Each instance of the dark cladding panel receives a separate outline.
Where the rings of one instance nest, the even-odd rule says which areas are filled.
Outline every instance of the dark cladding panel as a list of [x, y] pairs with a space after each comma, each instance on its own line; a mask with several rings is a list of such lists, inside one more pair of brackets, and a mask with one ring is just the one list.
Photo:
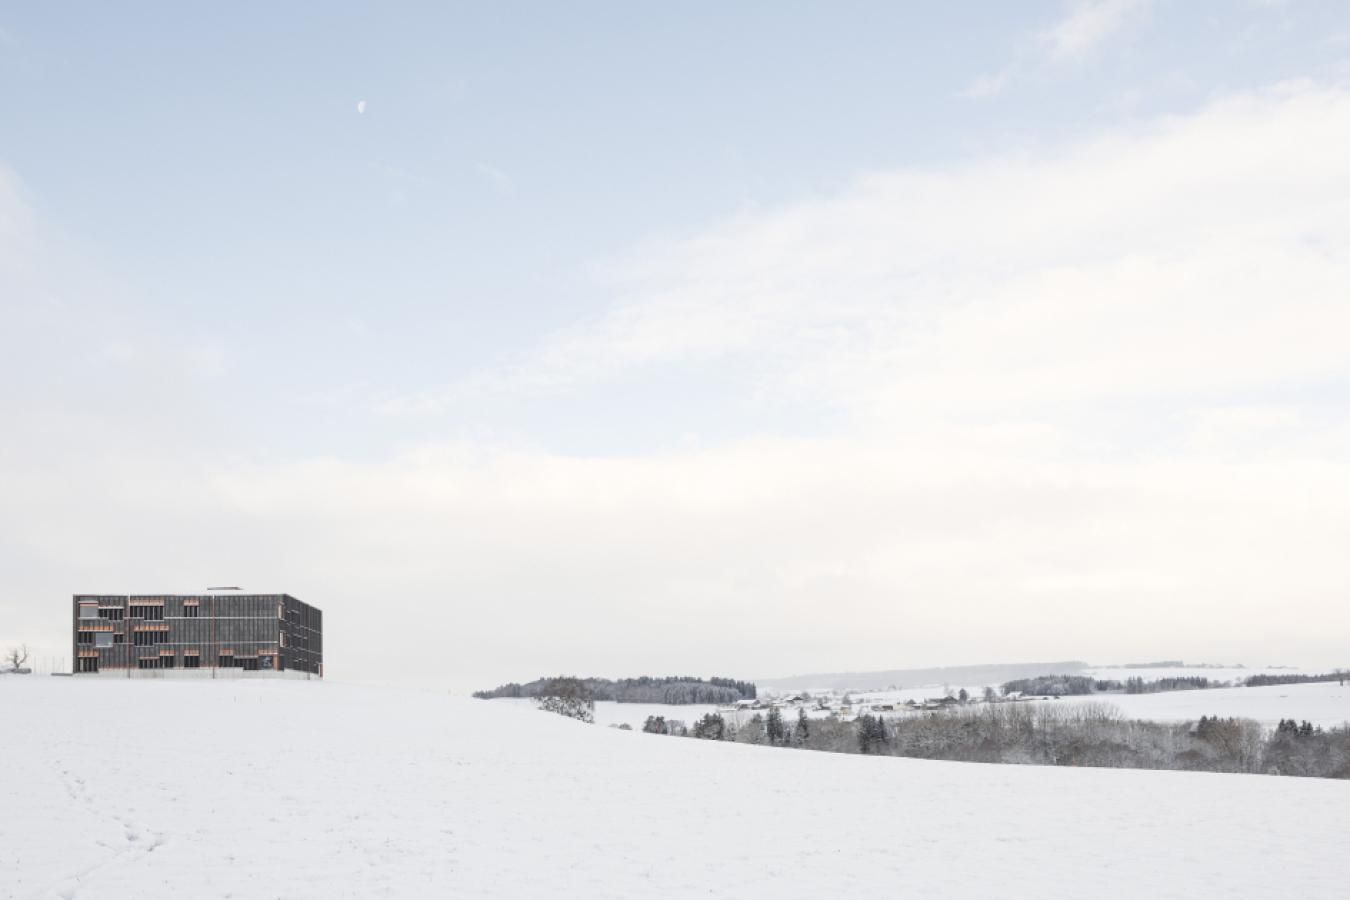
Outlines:
[[213, 669], [221, 665], [253, 672], [287, 668], [318, 675], [322, 673], [321, 612], [285, 594], [211, 594], [74, 595], [72, 635], [76, 672], [113, 671], [172, 668]]
[[281, 664], [283, 668], [322, 675], [322, 611], [284, 594], [281, 625]]

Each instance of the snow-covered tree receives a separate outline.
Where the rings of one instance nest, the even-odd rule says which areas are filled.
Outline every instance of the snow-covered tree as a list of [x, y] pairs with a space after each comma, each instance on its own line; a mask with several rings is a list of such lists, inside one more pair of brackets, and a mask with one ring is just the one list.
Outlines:
[[776, 707], [772, 707], [768, 714], [766, 722], [766, 733], [769, 743], [774, 744], [783, 744], [786, 730], [780, 710]]
[[25, 644], [20, 646], [12, 647], [6, 652], [4, 659], [10, 670], [16, 672], [23, 670], [29, 657], [29, 649]]
[[541, 688], [536, 698], [536, 705], [540, 709], [589, 723], [594, 723], [594, 701], [584, 683], [577, 678], [561, 677], [548, 680]]

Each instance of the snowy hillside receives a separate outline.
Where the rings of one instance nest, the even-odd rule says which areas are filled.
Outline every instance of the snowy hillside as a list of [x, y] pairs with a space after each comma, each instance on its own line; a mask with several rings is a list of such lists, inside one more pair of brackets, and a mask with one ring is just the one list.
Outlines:
[[11, 726], [0, 777], [0, 896], [8, 898], [104, 898], [565, 897], [590, 898], [911, 896], [987, 898], [1342, 897], [1350, 872], [1342, 831], [1350, 783], [1273, 777], [992, 766], [825, 754], [679, 739], [589, 726], [511, 705], [329, 683], [96, 681], [30, 677], [0, 681], [0, 703]]
[[1202, 715], [1247, 718], [1272, 726], [1285, 717], [1328, 727], [1350, 722], [1350, 686], [1341, 686], [1336, 681], [1248, 688], [1242, 687], [1176, 691], [1145, 694], [1102, 694], [1086, 696], [1067, 696], [1057, 700], [1036, 701], [1043, 703], [1107, 703], [1117, 708], [1125, 717], [1158, 721], [1183, 721], [1199, 719]]

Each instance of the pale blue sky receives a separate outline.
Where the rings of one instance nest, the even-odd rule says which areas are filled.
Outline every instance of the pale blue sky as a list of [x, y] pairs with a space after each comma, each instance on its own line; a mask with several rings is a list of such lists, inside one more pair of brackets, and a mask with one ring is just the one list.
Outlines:
[[[0, 149], [42, 222], [83, 247], [134, 297], [133, 309], [173, 337], [218, 347], [230, 376], [230, 397], [303, 419], [320, 442], [332, 413], [301, 402], [315, 394], [361, 399], [441, 383], [529, 351], [546, 333], [604, 310], [615, 298], [591, 273], [646, 238], [682, 235], [730, 214], [827, 195], [863, 172], [957, 160], [998, 150], [1032, 148], [1124, 119], [1185, 110], [1217, 93], [1316, 73], [1343, 58], [1346, 47], [1323, 39], [1347, 23], [1341, 4], [1156, 3], [1139, 10], [1083, 58], [1052, 63], [1037, 38], [1073, 7], [1052, 4], [700, 4], [637, 9], [628, 4], [337, 5], [309, 13], [294, 5], [15, 4], [2, 16], [5, 102]], [[554, 418], [547, 409], [476, 408], [432, 422], [380, 422], [380, 428], [421, 437], [467, 427], [473, 420], [588, 453], [660, 446], [688, 431], [724, 431], [748, 413], [770, 427], [791, 427], [766, 410], [689, 408], [657, 376], [650, 387], [674, 403], [667, 415], [634, 431], [569, 427], [585, 404]], [[1021, 66], [999, 96], [973, 100], [960, 96], [974, 81]], [[226, 398], [228, 420], [249, 418]], [[697, 393], [718, 398], [716, 378]], [[631, 406], [622, 393], [603, 402]]]
[[[581, 669], [632, 669], [627, 651], [688, 599], [670, 585], [690, 560], [667, 535], [652, 567], [611, 582], [603, 552], [591, 563], [533, 560], [539, 544], [495, 545], [507, 567], [542, 567], [541, 584], [500, 585], [428, 559], [482, 551], [454, 499], [470, 493], [514, 535], [513, 492], [577, 463], [634, 505], [629, 529], [680, 515], [683, 499], [658, 496], [672, 475], [643, 467], [710, 465], [719, 475], [685, 473], [696, 496], [738, 476], [745, 445], [836, 446], [842, 468], [859, 448], [914, 447], [951, 425], [985, 434], [1058, 436], [1015, 469], [1030, 482], [1017, 509], [1053, 507], [1058, 493], [1035, 466], [1067, 458], [1137, 487], [1153, 470], [1113, 469], [1195, 450], [1252, 466], [1279, 454], [1328, 459], [1345, 425], [1347, 370], [1306, 355], [1275, 371], [1244, 368], [1251, 347], [1236, 340], [1152, 381], [1095, 382], [1096, 352], [1074, 356], [1075, 312], [994, 314], [993, 291], [1020, 284], [1009, 305], [1055, 287], [1072, 266], [1103, 265], [1096, 277], [1151, 277], [1161, 293], [1224, 270], [1201, 245], [1230, 228], [1236, 260], [1284, 206], [1226, 205], [1249, 172], [1223, 158], [1276, 114], [1340, 121], [1297, 104], [1334, 103], [1350, 74], [1350, 13], [1342, 2], [1080, 2], [1076, 3], [334, 4], [6, 4], [0, 7], [0, 277], [9, 336], [1, 339], [12, 486], [82, 479], [126, 489], [96, 501], [109, 514], [155, 517], [137, 497], [153, 495], [185, 560], [173, 579], [259, 581], [339, 610], [357, 598], [312, 572], [335, 546], [423, 576], [403, 590], [520, 606], [572, 603], [602, 619], [650, 601], [653, 616], [567, 656], [530, 637], [506, 674], [531, 677], [535, 659]], [[772, 541], [706, 567], [692, 593], [725, 598], [734, 621], [784, 618], [786, 643], [807, 647], [838, 590], [866, 596], [850, 616], [897, 608], [896, 544], [842, 549], [790, 584], [777, 583]], [[47, 494], [38, 489], [8, 503], [13, 544], [0, 558], [23, 594], [142, 589], [120, 581], [163, 580], [150, 553], [106, 550], [97, 531], [71, 538], [88, 557], [64, 561], [30, 526]], [[342, 506], [350, 491], [428, 496], [451, 482], [446, 509], [424, 510], [428, 528], [467, 536], [429, 554], [384, 547], [372, 523], [412, 513]], [[838, 635], [815, 659], [762, 653], [743, 664], [721, 644], [673, 649], [664, 668], [690, 660], [743, 675], [861, 666]], [[1310, 187], [1271, 182], [1303, 199], [1281, 240], [1340, 258], [1340, 235], [1310, 225], [1340, 182], [1289, 156]], [[317, 517], [340, 532], [296, 554], [249, 545], [249, 524], [286, 518], [297, 529]], [[951, 640], [922, 658], [891, 659], [898, 624], [861, 655], [878, 665], [959, 663], [1019, 655]], [[986, 329], [1025, 349], [1013, 366], [1060, 354], [1011, 398], [1004, 368], [984, 372]], [[1141, 191], [1074, 212], [1073, 198], [1135, 178], [1195, 189], [1196, 202]], [[820, 463], [813, 449], [751, 495], [781, 499]], [[1044, 655], [1196, 653], [1083, 639]], [[59, 632], [10, 595], [11, 629], [59, 646]], [[1165, 354], [1173, 321], [1128, 319], [1149, 334], [1137, 363]], [[589, 500], [550, 511], [570, 538], [586, 534]], [[895, 538], [886, 513], [851, 507], [833, 512]], [[1158, 560], [1140, 582], [1156, 595], [1183, 564]], [[1341, 321], [1323, 305], [1292, 316], [1317, 333]], [[1259, 447], [1226, 436], [1234, 417], [1261, 423]], [[1254, 171], [1278, 174], [1287, 148], [1277, 143]], [[979, 446], [971, 471], [1006, 460], [1005, 450]], [[1238, 322], [1270, 335], [1261, 300]], [[1311, 272], [1310, 265], [1281, 256], [1261, 271]], [[1084, 549], [1085, 585], [1111, 582]], [[957, 591], [979, 616], [984, 582]], [[326, 465], [326, 487], [287, 492]], [[1029, 575], [1030, 604], [1053, 604]], [[499, 633], [484, 613], [464, 628]], [[1052, 349], [1016, 343], [1020, 327]], [[1134, 172], [1158, 155], [1158, 179]], [[1339, 588], [1329, 573], [1307, 596]], [[922, 602], [947, 602], [925, 580]]]

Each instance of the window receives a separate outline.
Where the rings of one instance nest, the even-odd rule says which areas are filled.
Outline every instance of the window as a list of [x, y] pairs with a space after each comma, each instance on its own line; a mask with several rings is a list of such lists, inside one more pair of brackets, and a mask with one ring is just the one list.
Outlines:
[[135, 631], [133, 634], [133, 645], [138, 646], [150, 646], [165, 643], [169, 634], [165, 631]]
[[95, 605], [86, 605], [82, 604], [79, 608], [79, 618], [84, 619], [93, 619], [99, 617], [99, 608]]
[[99, 618], [107, 620], [118, 621], [123, 620], [125, 611], [122, 607], [100, 607], [97, 612]]
[[95, 640], [94, 642], [96, 647], [111, 647], [114, 643], [113, 639], [114, 635], [110, 632], [99, 632], [94, 634]]
[[154, 669], [159, 668], [159, 659], [154, 657], [143, 657], [138, 659], [138, 669]]
[[199, 668], [200, 657], [195, 654], [185, 654], [183, 658], [183, 668], [190, 668], [194, 669]]
[[192, 604], [183, 606], [183, 611], [182, 613], [184, 617], [193, 618], [198, 617], [199, 606], [195, 604]]
[[218, 667], [223, 668], [227, 668], [234, 667], [235, 663], [234, 658], [232, 654], [221, 654], [218, 658]]
[[77, 671], [82, 673], [91, 672], [96, 673], [98, 670], [98, 659], [90, 657], [82, 657], [77, 660]]
[[171, 669], [175, 667], [175, 656], [171, 655], [163, 655], [159, 657], [160, 668]]
[[124, 635], [121, 633], [113, 633], [113, 644], [124, 644]]
[[133, 604], [129, 608], [128, 616], [132, 618], [140, 618], [150, 620], [160, 620], [164, 619], [163, 604], [152, 605], [142, 604]]
[[84, 645], [92, 645], [94, 642], [94, 632], [82, 631], [78, 633], [78, 643]]

